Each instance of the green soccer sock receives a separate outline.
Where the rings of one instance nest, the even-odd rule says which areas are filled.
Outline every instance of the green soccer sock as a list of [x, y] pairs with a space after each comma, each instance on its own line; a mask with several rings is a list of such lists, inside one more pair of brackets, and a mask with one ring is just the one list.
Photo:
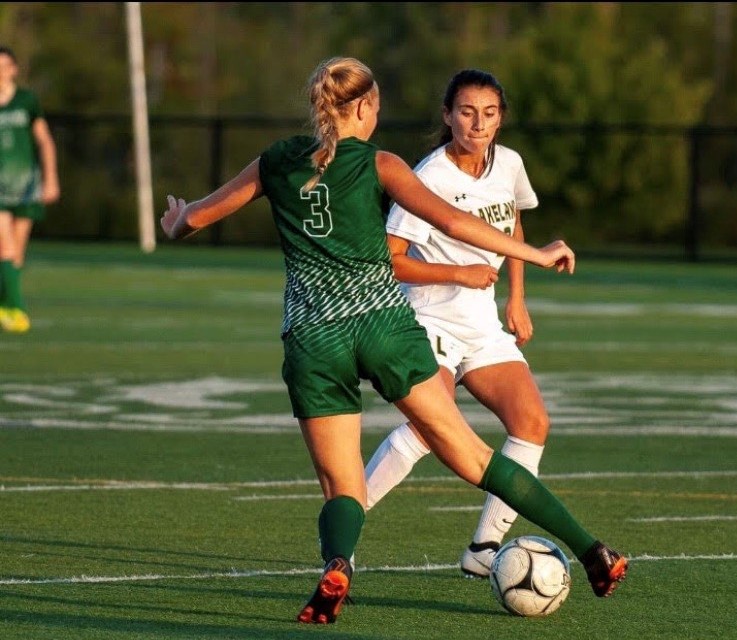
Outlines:
[[339, 555], [349, 560], [354, 553], [365, 518], [365, 511], [358, 501], [351, 497], [345, 496], [339, 496], [329, 500], [323, 505], [318, 522], [322, 557], [326, 563]]
[[525, 518], [565, 542], [579, 559], [596, 541], [577, 521], [564, 506], [538, 479], [522, 466], [498, 452], [495, 451], [478, 487], [495, 495]]
[[0, 275], [2, 298], [0, 301], [0, 306], [8, 308], [17, 308], [25, 310], [25, 307], [21, 293], [20, 280], [20, 270], [14, 266], [13, 261], [0, 261]]

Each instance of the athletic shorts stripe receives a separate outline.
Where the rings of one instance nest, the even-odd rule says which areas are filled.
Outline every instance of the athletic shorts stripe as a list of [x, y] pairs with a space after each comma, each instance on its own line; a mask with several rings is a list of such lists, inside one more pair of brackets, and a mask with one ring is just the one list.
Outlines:
[[298, 418], [306, 418], [362, 412], [360, 380], [369, 380], [378, 393], [388, 402], [395, 402], [407, 396], [413, 386], [428, 379], [437, 372], [438, 366], [425, 330], [416, 320], [410, 307], [403, 305], [369, 312], [329, 322], [300, 326], [292, 329], [284, 337], [285, 357], [281, 374], [287, 385], [294, 415]]

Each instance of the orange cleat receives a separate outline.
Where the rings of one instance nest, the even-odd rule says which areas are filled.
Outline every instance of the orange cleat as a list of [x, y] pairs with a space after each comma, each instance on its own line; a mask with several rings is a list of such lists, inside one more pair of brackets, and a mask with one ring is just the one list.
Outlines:
[[339, 556], [330, 561], [326, 566], [314, 593], [297, 618], [299, 622], [304, 623], [327, 624], [335, 622], [349, 591], [352, 574], [352, 570], [349, 560]]
[[586, 571], [589, 581], [596, 596], [601, 597], [609, 597], [617, 587], [619, 583], [625, 579], [629, 564], [628, 560], [615, 551], [609, 548], [599, 541], [582, 556], [581, 561]]

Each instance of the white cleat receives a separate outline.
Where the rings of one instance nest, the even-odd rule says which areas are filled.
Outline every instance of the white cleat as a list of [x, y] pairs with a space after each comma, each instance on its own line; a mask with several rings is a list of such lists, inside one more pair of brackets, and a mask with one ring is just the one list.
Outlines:
[[500, 543], [494, 542], [478, 543], [472, 542], [464, 551], [460, 563], [461, 570], [466, 578], [489, 578], [491, 566], [493, 559], [500, 547]]

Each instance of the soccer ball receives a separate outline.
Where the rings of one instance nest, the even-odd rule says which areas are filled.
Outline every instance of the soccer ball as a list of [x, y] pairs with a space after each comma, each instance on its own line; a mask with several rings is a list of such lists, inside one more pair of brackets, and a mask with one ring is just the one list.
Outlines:
[[509, 612], [515, 615], [529, 617], [547, 616], [557, 610], [567, 598], [571, 583], [569, 562], [562, 550], [551, 541], [537, 536], [525, 536], [513, 539], [500, 548], [493, 559], [490, 574], [491, 588], [498, 602]]

